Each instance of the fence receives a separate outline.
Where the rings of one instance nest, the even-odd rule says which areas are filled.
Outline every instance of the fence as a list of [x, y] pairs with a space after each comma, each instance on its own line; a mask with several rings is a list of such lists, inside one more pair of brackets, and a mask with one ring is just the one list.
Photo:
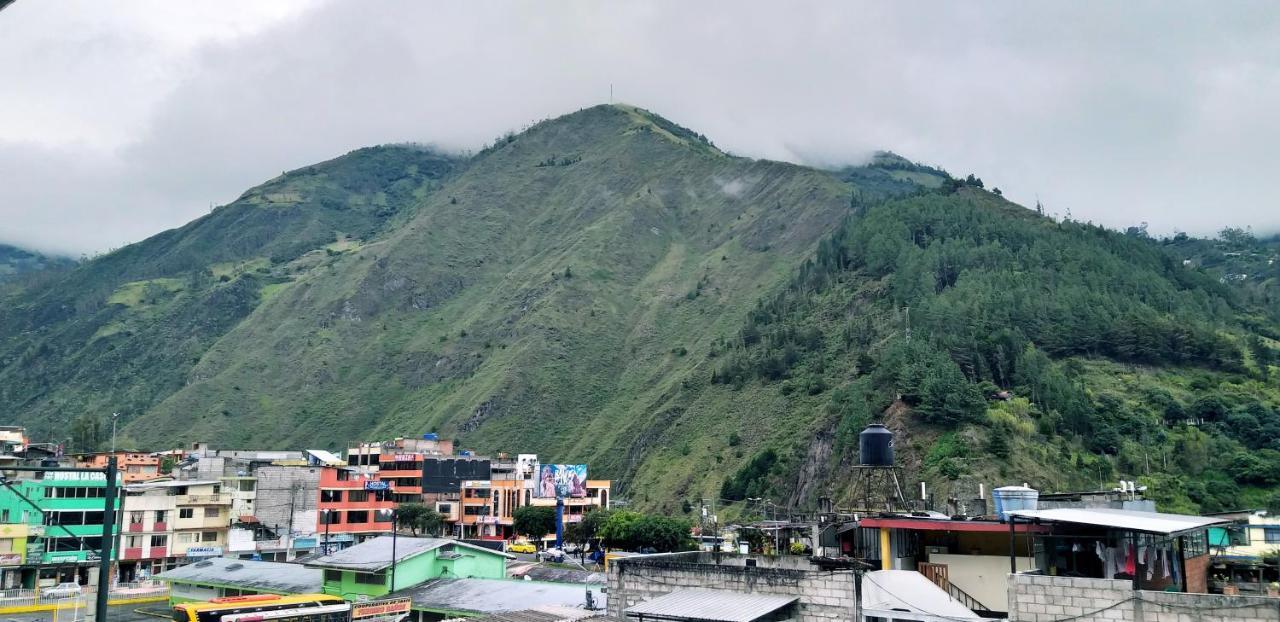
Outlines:
[[[86, 608], [93, 608], [95, 595], [91, 590], [59, 591], [53, 588], [47, 588], [38, 592], [31, 589], [0, 590], [0, 614], [8, 614]], [[119, 584], [110, 590], [108, 597], [108, 604], [115, 605], [163, 601], [168, 599], [168, 585], [157, 581], [145, 581]]]

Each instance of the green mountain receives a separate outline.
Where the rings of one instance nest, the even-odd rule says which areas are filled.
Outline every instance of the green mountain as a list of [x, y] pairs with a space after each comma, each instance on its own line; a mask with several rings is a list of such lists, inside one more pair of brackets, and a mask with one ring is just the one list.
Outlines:
[[5, 244], [0, 244], [0, 283], [13, 280], [26, 274], [48, 270], [57, 270], [66, 269], [74, 265], [74, 261], [68, 258], [51, 256]]
[[192, 223], [0, 297], [0, 409], [44, 436], [71, 436], [80, 448], [103, 443], [103, 413], [122, 412], [122, 444], [157, 447], [194, 440], [253, 447], [341, 447], [351, 441], [437, 431], [480, 451], [532, 451], [551, 461], [589, 461], [593, 476], [619, 479], [621, 492], [641, 506], [675, 508], [704, 497], [727, 499], [739, 514], [750, 496], [803, 506], [826, 494], [848, 503], [857, 432], [868, 421], [885, 418], [896, 431], [906, 476], [934, 481], [941, 495], [1016, 480], [1058, 489], [1141, 474], [1166, 506], [1217, 508], [1235, 499], [1271, 503], [1269, 488], [1280, 481], [1280, 447], [1269, 447], [1280, 401], [1273, 368], [1275, 323], [1250, 299], [1146, 239], [1038, 216], [965, 179], [882, 152], [866, 166], [830, 171], [726, 155], [697, 133], [629, 106], [599, 106], [539, 124], [463, 160], [408, 146], [366, 149], [274, 179]]

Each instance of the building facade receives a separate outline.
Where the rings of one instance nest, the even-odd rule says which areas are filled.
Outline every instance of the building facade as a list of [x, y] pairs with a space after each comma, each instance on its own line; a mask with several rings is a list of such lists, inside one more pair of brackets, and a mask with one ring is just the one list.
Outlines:
[[330, 551], [359, 543], [379, 535], [390, 533], [393, 527], [393, 511], [396, 505], [392, 498], [392, 491], [387, 483], [380, 480], [377, 473], [362, 472], [356, 468], [344, 467], [323, 467], [320, 472], [316, 530], [322, 541], [321, 548]]

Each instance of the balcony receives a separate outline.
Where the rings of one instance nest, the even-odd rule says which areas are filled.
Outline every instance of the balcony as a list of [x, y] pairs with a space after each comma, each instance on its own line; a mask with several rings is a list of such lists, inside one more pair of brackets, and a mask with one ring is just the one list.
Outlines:
[[144, 531], [144, 524], [140, 522], [136, 523], [129, 523], [127, 529], [128, 533], [139, 533]]
[[127, 547], [123, 549], [122, 559], [127, 560], [137, 560], [142, 558], [142, 547]]
[[163, 532], [168, 531], [168, 527], [167, 523], [163, 522], [154, 522], [152, 529], [153, 532]]
[[183, 495], [179, 495], [175, 497], [175, 502], [177, 506], [225, 505], [231, 505], [233, 496], [229, 493], [220, 493], [218, 494], [209, 494], [199, 495], [195, 494]]

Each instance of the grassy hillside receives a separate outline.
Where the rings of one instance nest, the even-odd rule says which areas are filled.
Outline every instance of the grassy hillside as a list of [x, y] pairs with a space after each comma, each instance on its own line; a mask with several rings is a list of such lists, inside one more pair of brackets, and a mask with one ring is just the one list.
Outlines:
[[455, 168], [456, 160], [413, 147], [379, 147], [355, 151], [344, 157], [282, 175], [189, 224], [64, 271], [0, 291], [0, 409], [9, 420], [30, 426], [38, 437], [66, 436], [74, 419], [85, 419], [73, 435], [81, 448], [101, 441], [100, 427], [104, 413], [119, 412], [131, 418], [144, 412], [189, 382], [189, 373], [211, 345], [247, 316], [280, 285], [322, 268], [336, 256], [405, 218], [412, 207]]
[[342, 447], [351, 441], [437, 431], [479, 451], [533, 451], [548, 461], [584, 461], [640, 506], [676, 509], [705, 497], [726, 499], [730, 515], [746, 512], [746, 497], [805, 507], [824, 494], [848, 503], [858, 430], [879, 418], [895, 429], [908, 480], [929, 479], [940, 496], [965, 495], [979, 485], [1026, 481], [1045, 488], [1090, 487], [1125, 476], [1140, 476], [1169, 509], [1218, 509], [1240, 503], [1271, 505], [1280, 474], [1276, 323], [1262, 303], [1150, 240], [1038, 216], [967, 180], [881, 152], [866, 166], [830, 171], [729, 156], [697, 133], [630, 106], [597, 106], [504, 137], [465, 162], [406, 146], [368, 149], [279, 177], [188, 225], [0, 297], [0, 409], [45, 436], [70, 432], [79, 448], [102, 444], [103, 413], [123, 412], [122, 445], [160, 446], [198, 440], [245, 447]]

